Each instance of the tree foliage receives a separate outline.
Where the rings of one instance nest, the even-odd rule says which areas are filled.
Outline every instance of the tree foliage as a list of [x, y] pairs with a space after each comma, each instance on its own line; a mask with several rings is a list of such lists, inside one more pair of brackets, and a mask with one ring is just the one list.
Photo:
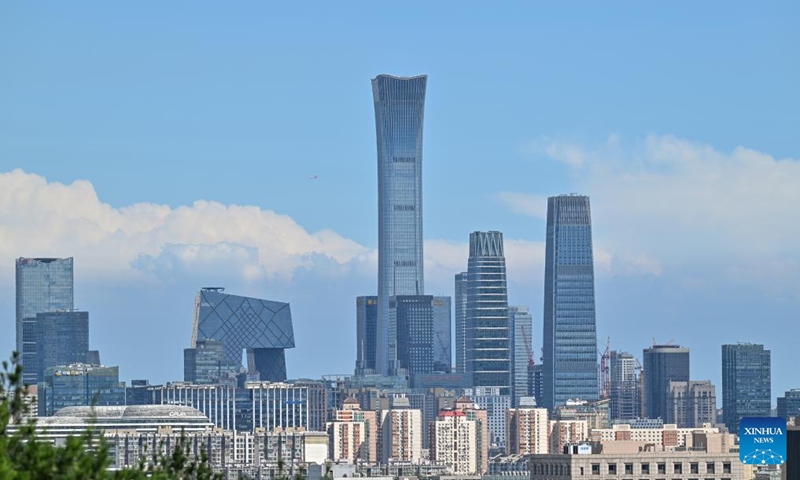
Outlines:
[[[110, 447], [99, 430], [90, 426], [80, 435], [69, 437], [63, 445], [57, 446], [37, 435], [35, 419], [25, 419], [28, 407], [25, 398], [28, 389], [22, 383], [22, 368], [19, 364], [19, 353], [13, 352], [10, 362], [3, 360], [0, 378], [0, 479], [17, 480], [73, 479], [128, 480], [150, 479], [159, 480], [185, 479], [202, 480], [222, 479], [222, 475], [214, 473], [204, 450], [199, 460], [191, 459], [188, 441], [182, 436], [170, 455], [155, 454], [150, 462], [142, 462], [136, 467], [113, 471], [108, 470], [111, 465]], [[15, 429], [8, 428], [13, 424]]]

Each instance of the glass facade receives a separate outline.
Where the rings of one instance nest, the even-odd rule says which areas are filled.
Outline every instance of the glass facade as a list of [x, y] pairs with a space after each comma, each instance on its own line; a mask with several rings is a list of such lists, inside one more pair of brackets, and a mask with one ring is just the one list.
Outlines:
[[17, 258], [16, 263], [16, 350], [20, 352], [21, 364], [34, 366], [23, 370], [23, 381], [27, 384], [34, 384], [38, 381], [36, 368], [38, 352], [35, 323], [23, 328], [24, 319], [34, 319], [38, 313], [61, 311], [73, 311], [74, 305], [73, 259], [69, 258]]
[[357, 351], [356, 374], [361, 375], [375, 372], [376, 366], [377, 322], [377, 317], [378, 307], [377, 296], [361, 296], [356, 298], [357, 322]]
[[286, 379], [286, 370], [284, 348], [294, 348], [293, 328], [289, 303], [285, 303], [227, 294], [220, 288], [204, 288], [197, 294], [191, 348], [196, 348], [199, 340], [216, 340], [224, 345], [226, 359], [229, 365], [241, 367], [242, 351], [247, 348], [248, 372], [258, 372], [261, 381], [282, 381]]
[[509, 327], [505, 257], [503, 249], [503, 237], [501, 232], [473, 232], [470, 236], [470, 252], [468, 262], [468, 269], [466, 319], [466, 372], [472, 376], [472, 386], [477, 387], [498, 387], [501, 395], [510, 396], [511, 377], [510, 372]]
[[[784, 397], [777, 397], [777, 416], [783, 418], [788, 421], [800, 415], [800, 389], [792, 389], [785, 392]], [[795, 422], [796, 424], [800, 422]]]
[[722, 361], [723, 419], [730, 432], [738, 433], [740, 420], [745, 417], [770, 417], [771, 403], [771, 352], [759, 344], [742, 343], [722, 345]]
[[236, 384], [239, 365], [235, 365], [228, 362], [225, 355], [224, 345], [218, 341], [210, 339], [206, 340], [197, 340], [195, 348], [184, 349], [184, 381], [200, 384]]
[[512, 407], [518, 407], [521, 397], [529, 396], [529, 358], [528, 351], [530, 348], [532, 340], [532, 328], [533, 320], [531, 315], [527, 306], [513, 306], [509, 308], [509, 329], [512, 334], [510, 338], [511, 363], [512, 381]]
[[124, 382], [119, 382], [119, 372], [118, 367], [93, 366], [81, 364], [53, 367], [47, 369], [45, 375], [45, 382], [39, 385], [39, 412], [51, 416], [62, 408], [74, 406], [124, 406], [126, 399], [126, 391]]
[[632, 354], [625, 352], [611, 351], [609, 357], [610, 380], [611, 384], [609, 390], [610, 402], [610, 416], [612, 420], [631, 420], [641, 418], [641, 400], [639, 380], [637, 372], [638, 363]]
[[543, 397], [540, 405], [550, 409], [563, 404], [570, 399], [595, 400], [599, 395], [594, 279], [590, 203], [588, 197], [577, 195], [563, 195], [548, 198], [546, 243], [543, 348]]
[[451, 329], [451, 297], [434, 296], [433, 299], [433, 335], [434, 339], [433, 350], [433, 370], [437, 372], [450, 373], [452, 364]]
[[456, 373], [466, 373], [466, 322], [467, 300], [467, 283], [468, 275], [466, 271], [455, 275], [455, 337]]
[[38, 313], [35, 318], [36, 338], [38, 357], [36, 363], [37, 383], [45, 381], [45, 369], [62, 365], [68, 365], [76, 363], [87, 363], [89, 348], [89, 317], [88, 312], [71, 311], [73, 312], [56, 312]]
[[422, 200], [422, 154], [424, 109], [427, 76], [401, 77], [380, 74], [372, 82], [375, 116], [378, 162], [378, 307], [378, 324], [376, 353], [377, 373], [388, 374], [396, 367], [397, 352], [396, 337], [396, 326], [389, 324], [389, 297], [400, 295], [424, 295], [423, 263]]
[[433, 325], [433, 297], [422, 295], [390, 297], [390, 317], [395, 320], [397, 327], [398, 364], [411, 375], [433, 373], [434, 330]]
[[667, 419], [667, 409], [669, 398], [669, 385], [671, 381], [684, 382], [689, 382], [690, 362], [689, 349], [674, 345], [655, 345], [643, 351], [643, 376], [644, 415], [651, 419]]

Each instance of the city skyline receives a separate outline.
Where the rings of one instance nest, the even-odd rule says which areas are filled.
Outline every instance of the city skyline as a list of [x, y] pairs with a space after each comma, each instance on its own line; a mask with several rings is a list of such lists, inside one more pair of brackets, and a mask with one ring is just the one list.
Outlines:
[[[773, 332], [787, 330], [798, 306], [796, 227], [797, 144], [789, 126], [795, 124], [797, 66], [779, 62], [797, 42], [796, 30], [772, 26], [794, 16], [780, 11], [735, 12], [703, 6], [687, 24], [685, 16], [659, 9], [658, 20], [635, 7], [614, 35], [597, 35], [596, 18], [614, 21], [615, 9], [573, 15], [557, 9], [523, 9], [485, 44], [450, 31], [443, 7], [432, 7], [421, 28], [442, 25], [442, 34], [422, 33], [408, 43], [398, 37], [376, 46], [363, 40], [382, 28], [392, 31], [403, 22], [385, 20], [338, 36], [321, 23], [326, 45], [312, 41], [280, 53], [282, 29], [255, 29], [257, 16], [199, 7], [189, 22], [172, 6], [148, 17], [136, 12], [93, 23], [107, 9], [59, 8], [59, 22], [30, 8], [3, 6], [14, 14], [0, 16], [2, 39], [25, 48], [0, 50], [11, 74], [0, 79], [0, 98], [5, 106], [0, 137], [0, 201], [4, 243], [0, 252], [0, 278], [5, 291], [13, 291], [13, 259], [22, 256], [75, 256], [76, 307], [92, 313], [91, 341], [109, 365], [120, 365], [122, 378], [179, 379], [193, 295], [202, 286], [222, 284], [240, 294], [291, 302], [299, 348], [286, 353], [291, 377], [352, 371], [354, 353], [338, 354], [322, 365], [308, 358], [334, 344], [355, 352], [354, 296], [375, 294], [376, 214], [374, 126], [367, 81], [380, 73], [430, 75], [425, 142], [425, 293], [452, 295], [453, 275], [464, 270], [467, 233], [479, 229], [505, 232], [510, 302], [541, 312], [544, 232], [542, 198], [576, 191], [593, 198], [599, 338], [611, 337], [613, 348], [637, 353], [654, 338], [675, 341], [692, 348], [693, 378], [709, 378], [720, 389], [719, 344], [741, 341], [763, 343], [773, 352], [773, 393], [797, 387], [781, 352], [792, 352], [789, 340]], [[198, 48], [211, 16], [242, 31], [215, 48]], [[499, 16], [458, 13], [470, 31], [497, 28]], [[0, 297], [3, 332], [13, 332], [13, 295]], [[136, 349], [157, 329], [152, 356], [143, 362]], [[737, 33], [721, 23], [753, 25], [746, 49]], [[720, 21], [713, 40], [701, 40], [711, 18]], [[152, 38], [137, 40], [135, 24], [152, 26]], [[534, 349], [541, 345], [541, 318], [534, 314]], [[762, 318], [762, 331], [743, 334], [752, 318]], [[769, 80], [752, 76], [754, 71], [773, 71]], [[15, 343], [5, 335], [0, 344], [9, 352]], [[139, 54], [140, 41], [159, 46]], [[684, 33], [679, 39], [669, 34], [678, 24]], [[325, 82], [310, 84], [324, 70]]]

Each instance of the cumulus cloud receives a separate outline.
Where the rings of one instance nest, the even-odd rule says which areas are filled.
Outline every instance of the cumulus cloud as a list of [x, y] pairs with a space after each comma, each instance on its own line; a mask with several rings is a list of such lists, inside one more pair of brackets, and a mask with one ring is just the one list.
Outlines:
[[[800, 160], [779, 158], [743, 146], [726, 153], [707, 145], [671, 136], [651, 135], [638, 142], [626, 143], [615, 135], [599, 145], [587, 146], [578, 142], [544, 139], [535, 143], [535, 152], [571, 166], [577, 188], [591, 196], [595, 243], [610, 255], [609, 266], [615, 274], [646, 273], [656, 275], [667, 269], [716, 264], [720, 272], [732, 278], [769, 278], [772, 273], [784, 279], [789, 268], [795, 278], [800, 278], [800, 271], [783, 260], [800, 257], [800, 245], [796, 241], [800, 233]], [[535, 196], [506, 191], [501, 195], [512, 210], [527, 213], [519, 205], [519, 199], [537, 200]]]
[[233, 272], [241, 279], [273, 279], [290, 280], [297, 269], [310, 268], [318, 262], [326, 265], [328, 274], [345, 273], [356, 267], [350, 264], [371, 262], [370, 249], [329, 230], [310, 233], [288, 216], [253, 206], [224, 205], [218, 202], [199, 200], [190, 205], [176, 208], [148, 203], [142, 203], [115, 209], [99, 199], [91, 183], [79, 180], [68, 185], [48, 182], [38, 175], [16, 170], [0, 175], [0, 253], [4, 259], [2, 269], [11, 264], [10, 259], [19, 256], [79, 256], [81, 268], [119, 277], [147, 274], [167, 279], [179, 274], [203, 271]]

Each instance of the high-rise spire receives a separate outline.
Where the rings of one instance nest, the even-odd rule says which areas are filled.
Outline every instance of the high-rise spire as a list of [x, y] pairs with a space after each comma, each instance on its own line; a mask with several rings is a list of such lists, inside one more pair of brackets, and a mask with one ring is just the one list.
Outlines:
[[397, 365], [396, 325], [391, 325], [389, 311], [389, 297], [399, 295], [424, 295], [422, 216], [422, 152], [424, 109], [427, 77], [423, 75], [412, 77], [400, 77], [388, 75], [378, 75], [372, 82], [375, 112], [378, 166], [378, 252], [378, 318], [376, 356], [376, 369], [379, 374], [390, 374]]

